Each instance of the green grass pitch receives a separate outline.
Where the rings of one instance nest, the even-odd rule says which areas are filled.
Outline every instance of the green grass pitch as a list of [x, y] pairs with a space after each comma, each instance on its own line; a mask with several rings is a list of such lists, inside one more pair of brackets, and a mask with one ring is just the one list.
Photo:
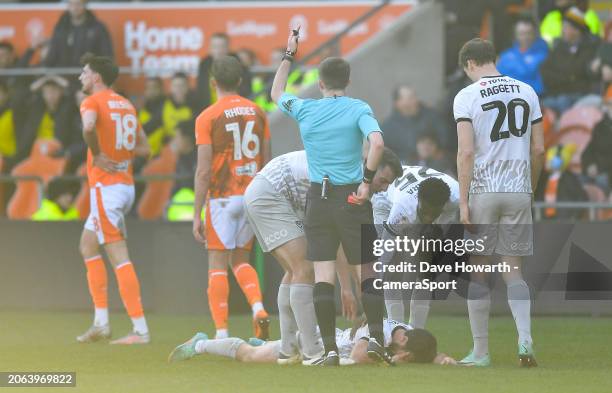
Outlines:
[[[514, 323], [510, 317], [494, 317], [489, 326], [493, 367], [486, 369], [473, 369], [427, 365], [410, 365], [392, 368], [377, 366], [359, 366], [330, 369], [288, 366], [241, 364], [232, 360], [203, 355], [189, 361], [170, 365], [166, 363], [168, 352], [198, 330], [212, 332], [211, 321], [203, 317], [149, 314], [153, 343], [147, 346], [117, 347], [101, 343], [85, 345], [76, 343], [74, 337], [86, 329], [91, 321], [90, 313], [0, 312], [0, 371], [75, 371], [77, 375], [77, 388], [17, 388], [14, 392], [112, 392], [147, 393], [190, 392], [221, 393], [362, 392], [383, 393], [394, 392], [451, 393], [470, 392], [581, 393], [612, 392], [612, 319], [596, 319], [577, 317], [536, 317], [534, 321], [534, 336], [539, 367], [535, 369], [521, 369], [517, 367]], [[468, 353], [471, 343], [468, 318], [432, 315], [428, 326], [437, 336], [440, 350], [458, 358]], [[250, 318], [245, 316], [231, 318], [230, 327], [233, 334], [245, 337], [251, 336]], [[124, 314], [112, 314], [111, 319], [115, 338], [127, 332], [131, 325]], [[278, 338], [277, 323], [273, 335]], [[14, 391], [1, 387], [0, 391]]]

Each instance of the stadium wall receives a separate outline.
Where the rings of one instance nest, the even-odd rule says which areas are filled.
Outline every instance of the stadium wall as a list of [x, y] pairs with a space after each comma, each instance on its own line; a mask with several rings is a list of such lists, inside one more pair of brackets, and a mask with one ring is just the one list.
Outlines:
[[[441, 100], [444, 89], [444, 17], [441, 5], [433, 2], [427, 2], [419, 5], [401, 16], [388, 28], [378, 33], [347, 56], [352, 68], [350, 85], [348, 91], [348, 95], [366, 100], [371, 106], [380, 123], [391, 111], [391, 92], [398, 83], [406, 83], [412, 85], [421, 99], [426, 103], [432, 105]], [[274, 142], [272, 147], [274, 156], [303, 148], [295, 121], [277, 111], [270, 116], [270, 126]], [[300, 92], [299, 96], [307, 98], [320, 98], [320, 93], [317, 86], [312, 86]]]
[[[83, 263], [78, 251], [78, 241], [82, 228], [80, 222], [50, 223], [0, 220], [0, 309], [37, 310], [89, 310], [91, 306]], [[525, 262], [525, 277], [531, 288], [535, 312], [541, 314], [563, 314], [612, 315], [612, 245], [608, 240], [612, 227], [610, 223], [584, 223], [580, 224], [537, 224], [534, 229], [536, 244], [535, 254]], [[147, 310], [160, 313], [173, 313], [208, 314], [206, 293], [207, 273], [207, 261], [205, 251], [193, 240], [190, 223], [169, 223], [128, 220], [130, 253], [141, 280], [143, 302]], [[267, 255], [265, 266], [264, 302], [269, 310], [276, 310], [276, 295], [282, 272], [271, 256]], [[460, 295], [437, 291], [432, 313], [466, 313], [466, 302]], [[493, 276], [495, 311], [507, 313], [506, 289], [501, 276]], [[230, 308], [234, 313], [247, 313], [249, 308], [241, 292], [231, 276]], [[111, 308], [118, 310], [122, 309], [113, 274], [109, 270], [109, 297]], [[460, 294], [466, 281], [459, 280]]]

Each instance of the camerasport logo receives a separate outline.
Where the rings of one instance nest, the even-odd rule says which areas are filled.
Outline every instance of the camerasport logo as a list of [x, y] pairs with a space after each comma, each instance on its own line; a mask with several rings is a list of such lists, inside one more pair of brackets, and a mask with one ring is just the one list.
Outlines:
[[273, 23], [259, 23], [254, 20], [248, 20], [240, 22], [230, 20], [226, 24], [226, 30], [228, 35], [233, 36], [255, 36], [259, 38], [275, 35], [277, 32], [277, 25]]
[[130, 62], [133, 73], [143, 72], [150, 76], [170, 76], [178, 71], [195, 74], [199, 64], [199, 53], [204, 45], [204, 32], [200, 27], [196, 26], [187, 27], [183, 26], [157, 27], [148, 25], [143, 21], [129, 21], [124, 24], [124, 36], [125, 52]]

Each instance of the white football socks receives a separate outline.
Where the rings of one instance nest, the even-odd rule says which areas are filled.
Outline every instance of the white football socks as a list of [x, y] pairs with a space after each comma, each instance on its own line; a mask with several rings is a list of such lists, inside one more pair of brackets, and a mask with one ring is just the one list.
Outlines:
[[490, 291], [486, 284], [471, 282], [468, 289], [468, 300], [467, 300], [470, 324], [474, 343], [473, 355], [478, 359], [488, 354], [488, 326], [491, 300], [490, 297]]
[[301, 351], [306, 357], [311, 358], [319, 357], [323, 352], [323, 344], [319, 337], [317, 330], [317, 320], [315, 312], [313, 296], [314, 286], [309, 284], [291, 284], [290, 289], [290, 303], [300, 334]]
[[278, 291], [277, 300], [278, 307], [281, 338], [281, 352], [284, 354], [289, 356], [297, 353], [297, 338], [296, 340], [297, 324], [290, 303], [290, 284], [281, 284]]
[[255, 317], [259, 311], [265, 310], [264, 309], [263, 304], [260, 302], [255, 302], [252, 306], [252, 311], [253, 317]]
[[132, 318], [133, 327], [134, 331], [135, 332], [141, 335], [145, 335], [149, 333], [149, 332], [146, 320], [144, 316], [137, 318]]
[[94, 321], [94, 326], [105, 326], [109, 324], [109, 317], [108, 308], [95, 308]]
[[508, 301], [517, 329], [520, 343], [528, 342], [530, 344], [532, 343], [531, 330], [530, 303], [530, 293], [528, 285], [523, 279], [507, 282], [507, 293]]
[[239, 348], [242, 344], [246, 344], [245, 341], [239, 338], [226, 338], [222, 339], [201, 340], [196, 343], [195, 348], [196, 353], [201, 354], [205, 353], [222, 356], [234, 359], [236, 358], [236, 354]]

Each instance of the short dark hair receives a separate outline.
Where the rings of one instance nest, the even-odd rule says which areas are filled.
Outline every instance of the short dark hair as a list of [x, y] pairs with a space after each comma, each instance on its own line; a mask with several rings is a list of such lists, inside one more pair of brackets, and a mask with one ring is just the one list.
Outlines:
[[216, 32], [211, 35], [211, 39], [216, 38], [221, 38], [227, 41], [228, 43], [230, 40], [229, 35], [224, 32]]
[[228, 91], [238, 90], [244, 70], [243, 66], [237, 58], [233, 56], [223, 56], [214, 60], [212, 66], [212, 75], [221, 89]]
[[435, 144], [435, 145], [440, 146], [440, 142], [438, 137], [435, 134], [427, 132], [423, 134], [422, 134], [417, 137], [417, 143], [425, 140], [429, 140]]
[[187, 81], [189, 80], [189, 78], [187, 74], [184, 72], [180, 71], [175, 73], [174, 73], [171, 79], [183, 79]]
[[0, 49], [6, 49], [10, 51], [10, 52], [14, 52], [14, 45], [7, 41], [0, 41]]
[[114, 83], [117, 78], [119, 74], [119, 68], [110, 57], [100, 56], [95, 55], [90, 53], [85, 53], [81, 58], [81, 65], [85, 66], [89, 65], [90, 69], [100, 75], [105, 85], [110, 86]]
[[464, 44], [459, 53], [459, 64], [462, 68], [466, 68], [468, 63], [470, 60], [475, 62], [477, 66], [481, 66], [487, 64], [496, 62], [496, 52], [493, 44], [489, 41], [478, 38], [474, 38]]
[[514, 25], [515, 29], [517, 25], [521, 23], [530, 25], [536, 32], [539, 32], [537, 23], [532, 16], [524, 15], [519, 17]]
[[327, 89], [338, 90], [345, 89], [348, 85], [350, 77], [350, 64], [345, 60], [339, 57], [329, 57], [321, 62], [319, 66], [319, 75], [321, 80]]
[[437, 355], [437, 340], [430, 332], [424, 329], [413, 329], [406, 332], [408, 339], [405, 349], [412, 355], [412, 360], [417, 363], [432, 363]]
[[55, 201], [59, 197], [65, 193], [70, 193], [74, 197], [78, 192], [80, 188], [80, 181], [76, 180], [67, 179], [59, 177], [54, 178], [48, 183], [46, 193], [48, 199]]
[[397, 155], [389, 148], [385, 146], [381, 160], [379, 164], [379, 168], [387, 167], [391, 168], [396, 178], [402, 176], [403, 172], [403, 168], [399, 159]]
[[449, 200], [450, 196], [450, 189], [448, 185], [444, 181], [439, 178], [435, 177], [429, 177], [420, 183], [418, 191], [418, 199], [425, 201], [429, 204], [436, 206], [442, 206]]
[[394, 103], [400, 98], [400, 93], [402, 89], [408, 89], [412, 90], [414, 89], [410, 86], [406, 84], [400, 84], [393, 88], [392, 94], [392, 98]]

